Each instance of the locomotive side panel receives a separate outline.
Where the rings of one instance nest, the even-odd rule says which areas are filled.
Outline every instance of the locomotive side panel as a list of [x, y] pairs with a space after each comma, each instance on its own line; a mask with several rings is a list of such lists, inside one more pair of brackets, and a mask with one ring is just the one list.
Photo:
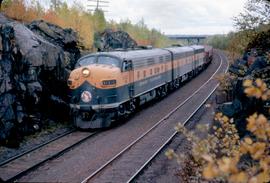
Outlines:
[[179, 79], [183, 80], [188, 77], [188, 75], [192, 72], [193, 68], [194, 52], [192, 48], [186, 47], [172, 47], [170, 48], [165, 48], [169, 51], [170, 51], [173, 57], [173, 80]]
[[141, 58], [138, 60], [133, 60], [134, 68], [134, 95], [137, 96], [141, 95], [167, 83], [172, 81], [172, 77], [171, 70], [172, 68], [171, 57], [168, 52], [167, 54], [159, 55], [152, 57]]
[[191, 47], [194, 51], [194, 65], [193, 69], [195, 73], [196, 73], [202, 70], [204, 65], [205, 55], [205, 50], [203, 46], [197, 45], [192, 46]]
[[195, 50], [195, 57], [196, 67], [194, 68], [198, 69], [201, 69], [204, 64], [204, 50]]
[[186, 66], [183, 68], [186, 75], [187, 73], [190, 77], [192, 75], [192, 71], [193, 71], [195, 66], [194, 61], [194, 51], [189, 51], [191, 52], [187, 52], [187, 62]]

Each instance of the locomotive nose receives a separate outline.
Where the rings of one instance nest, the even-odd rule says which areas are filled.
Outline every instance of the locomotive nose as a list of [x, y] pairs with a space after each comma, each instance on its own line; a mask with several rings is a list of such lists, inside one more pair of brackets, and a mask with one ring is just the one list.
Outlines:
[[93, 87], [101, 89], [107, 89], [116, 87], [118, 83], [117, 80], [119, 79], [121, 71], [120, 68], [111, 66], [112, 65], [97, 64], [93, 64], [88, 66], [78, 68], [72, 71], [67, 82], [68, 87], [73, 90], [83, 85], [85, 82]]

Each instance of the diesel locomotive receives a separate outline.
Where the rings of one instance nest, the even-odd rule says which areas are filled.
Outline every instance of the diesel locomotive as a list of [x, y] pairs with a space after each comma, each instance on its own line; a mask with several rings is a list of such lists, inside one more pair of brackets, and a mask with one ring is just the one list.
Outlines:
[[72, 71], [68, 80], [68, 85], [72, 93], [71, 106], [73, 119], [75, 126], [81, 129], [90, 129], [108, 127], [115, 121], [121, 117], [126, 116], [133, 112], [140, 106], [147, 102], [156, 98], [164, 97], [168, 91], [179, 87], [182, 82], [195, 76], [209, 64], [212, 60], [212, 47], [208, 46], [195, 45], [187, 47], [172, 47], [161, 49], [156, 48], [152, 49], [123, 51], [101, 52], [90, 54], [83, 57], [78, 60], [75, 70]]

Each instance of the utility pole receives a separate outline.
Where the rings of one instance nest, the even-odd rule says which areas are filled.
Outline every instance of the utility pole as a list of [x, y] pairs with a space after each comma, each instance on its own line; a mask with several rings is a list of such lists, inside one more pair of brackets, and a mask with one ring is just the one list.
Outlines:
[[[96, 11], [100, 10], [104, 12], [108, 12], [109, 11], [103, 9], [109, 7], [109, 1], [103, 0], [88, 0], [88, 1], [90, 4], [89, 3], [88, 7], [92, 8], [87, 10], [92, 11]], [[96, 9], [93, 9], [94, 8]]]

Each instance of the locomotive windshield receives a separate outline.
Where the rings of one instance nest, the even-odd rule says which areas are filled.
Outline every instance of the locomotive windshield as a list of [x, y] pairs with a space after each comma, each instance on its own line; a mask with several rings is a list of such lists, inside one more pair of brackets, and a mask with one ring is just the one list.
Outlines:
[[93, 57], [87, 57], [79, 61], [78, 66], [85, 66], [96, 63], [96, 57], [92, 56]]
[[98, 62], [96, 63], [100, 64], [109, 65], [117, 67], [120, 67], [120, 63], [118, 59], [112, 57], [106, 56], [102, 56], [98, 57]]
[[100, 64], [113, 66], [118, 67], [120, 67], [120, 61], [117, 59], [113, 57], [107, 56], [99, 56], [98, 58], [94, 56], [90, 57], [83, 58], [80, 62], [79, 60], [78, 66], [86, 66], [92, 64]]

